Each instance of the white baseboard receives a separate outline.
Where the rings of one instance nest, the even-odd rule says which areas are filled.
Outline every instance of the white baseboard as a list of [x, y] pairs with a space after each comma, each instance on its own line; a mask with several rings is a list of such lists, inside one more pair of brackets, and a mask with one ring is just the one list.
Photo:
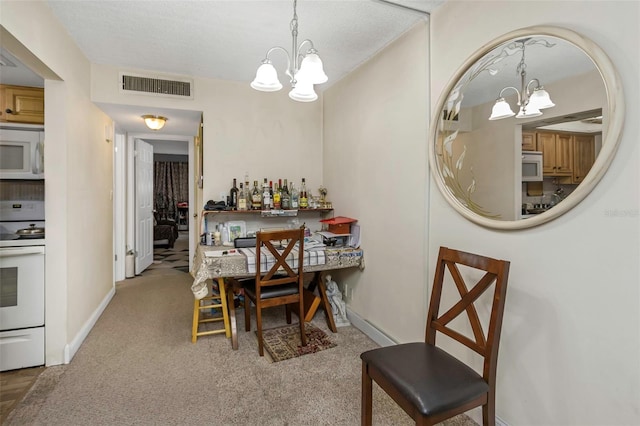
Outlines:
[[509, 426], [505, 421], [501, 419], [500, 419], [497, 415], [495, 420], [496, 422], [496, 426]]
[[350, 309], [347, 305], [347, 318], [353, 326], [357, 328], [374, 341], [381, 346], [389, 346], [397, 344], [394, 340], [389, 337], [370, 323], [357, 314], [350, 310]]
[[71, 342], [64, 347], [64, 364], [68, 364], [75, 355], [102, 313], [115, 294], [115, 285], [111, 289], [94, 312]]
[[[347, 306], [347, 317], [351, 324], [377, 343], [381, 346], [390, 346], [398, 343], [383, 333], [370, 323], [354, 312]], [[496, 426], [509, 426], [505, 421], [496, 416]]]

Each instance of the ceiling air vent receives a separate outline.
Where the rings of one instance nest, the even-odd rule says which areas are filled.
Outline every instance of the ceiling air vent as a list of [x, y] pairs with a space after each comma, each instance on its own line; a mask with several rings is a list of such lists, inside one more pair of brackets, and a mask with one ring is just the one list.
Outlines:
[[120, 74], [121, 80], [121, 88], [123, 92], [128, 93], [147, 94], [185, 98], [193, 98], [192, 89], [192, 81], [187, 79], [165, 79], [154, 76], [148, 76], [129, 74]]

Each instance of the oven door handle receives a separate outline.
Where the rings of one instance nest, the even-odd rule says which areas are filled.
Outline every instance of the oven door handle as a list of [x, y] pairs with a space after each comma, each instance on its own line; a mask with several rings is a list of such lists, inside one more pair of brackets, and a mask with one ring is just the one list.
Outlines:
[[45, 254], [44, 247], [38, 247], [11, 248], [4, 248], [0, 249], [0, 258], [20, 256], [30, 255], [37, 254]]

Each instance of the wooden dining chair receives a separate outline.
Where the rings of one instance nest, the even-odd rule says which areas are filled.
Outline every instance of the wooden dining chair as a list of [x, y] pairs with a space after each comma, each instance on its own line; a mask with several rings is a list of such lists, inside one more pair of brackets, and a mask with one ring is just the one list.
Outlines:
[[[259, 352], [260, 356], [264, 356], [262, 330], [262, 309], [275, 306], [286, 305], [286, 320], [289, 325], [291, 321], [291, 304], [297, 305], [296, 312], [304, 312], [303, 295], [304, 227], [299, 229], [272, 231], [264, 231], [256, 233], [256, 272], [255, 279], [241, 281], [245, 296], [244, 304], [245, 318], [245, 330], [250, 332], [251, 302], [256, 306], [256, 320]], [[304, 324], [304, 315], [299, 315], [301, 344], [306, 347], [306, 338]], [[273, 256], [273, 265], [268, 266], [271, 262], [270, 255]], [[270, 259], [264, 264], [260, 259]]]
[[[375, 349], [362, 353], [362, 394], [361, 425], [372, 425], [372, 379], [419, 425], [432, 425], [482, 405], [483, 425], [495, 425], [495, 394], [497, 359], [510, 262], [441, 247], [439, 253], [427, 319], [425, 342], [401, 344]], [[483, 359], [482, 375], [436, 345], [436, 332], [442, 333], [479, 354]], [[460, 300], [444, 313], [440, 314], [441, 297], [447, 269], [460, 296]], [[482, 294], [493, 285], [493, 294], [486, 334], [480, 321], [475, 303]], [[472, 339], [453, 329], [451, 322], [465, 311], [473, 334]], [[468, 272], [466, 266], [484, 272], [483, 276], [469, 289], [461, 271]]]

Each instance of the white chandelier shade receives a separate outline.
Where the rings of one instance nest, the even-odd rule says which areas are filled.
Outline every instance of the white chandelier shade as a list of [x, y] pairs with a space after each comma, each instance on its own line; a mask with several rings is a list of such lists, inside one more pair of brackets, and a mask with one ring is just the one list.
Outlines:
[[556, 105], [552, 102], [548, 93], [542, 86], [540, 86], [535, 89], [529, 100], [529, 106], [533, 106], [534, 108], [541, 109], [550, 108]]
[[[293, 1], [293, 18], [290, 25], [292, 37], [292, 51], [291, 56], [287, 50], [279, 46], [270, 48], [257, 71], [256, 76], [250, 85], [255, 90], [267, 92], [278, 91], [283, 87], [278, 78], [278, 74], [269, 57], [272, 52], [278, 50], [284, 52], [287, 57], [287, 68], [285, 72], [290, 78], [291, 90], [288, 95], [291, 99], [301, 102], [314, 102], [318, 97], [312, 85], [325, 83], [329, 79], [324, 71], [322, 61], [319, 56], [311, 41], [307, 39], [297, 45], [298, 23], [296, 10], [297, 0]], [[302, 47], [306, 44], [310, 45], [306, 53], [302, 54]]]
[[289, 97], [293, 100], [300, 102], [312, 102], [317, 100], [318, 96], [314, 90], [313, 85], [309, 80], [302, 79], [298, 80], [295, 86], [289, 93]]
[[261, 91], [270, 92], [279, 90], [283, 87], [278, 78], [276, 69], [269, 60], [265, 60], [260, 66], [256, 72], [256, 76], [254, 80], [251, 84], [251, 87], [257, 90]]
[[301, 74], [305, 76], [310, 80], [312, 84], [321, 84], [327, 82], [328, 78], [323, 69], [323, 64], [315, 49], [310, 49], [307, 54], [302, 61], [300, 68], [298, 72], [297, 76]]

